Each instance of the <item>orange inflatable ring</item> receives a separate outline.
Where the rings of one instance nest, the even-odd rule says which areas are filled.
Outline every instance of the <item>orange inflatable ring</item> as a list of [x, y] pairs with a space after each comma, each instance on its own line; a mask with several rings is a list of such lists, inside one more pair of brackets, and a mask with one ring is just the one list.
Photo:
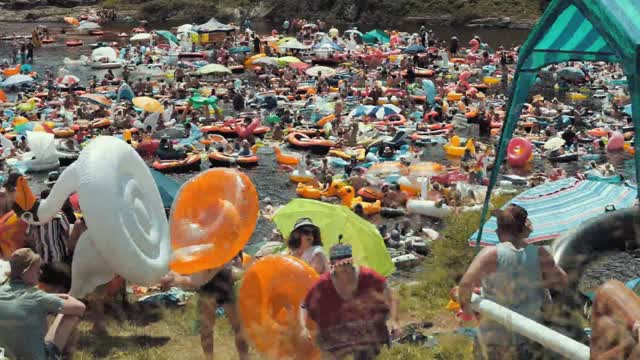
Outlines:
[[335, 114], [331, 114], [320, 119], [317, 123], [318, 126], [323, 126], [327, 123], [332, 121], [335, 120], [336, 116]]
[[216, 168], [201, 173], [182, 185], [177, 195], [171, 211], [170, 222], [171, 241], [174, 254], [170, 266], [172, 270], [182, 274], [190, 274], [222, 266], [238, 254], [243, 248], [253, 233], [258, 217], [258, 193], [248, 176], [234, 169]]
[[[319, 359], [320, 354], [313, 342], [300, 336], [299, 318], [298, 313], [300, 306], [309, 290], [317, 280], [318, 275], [311, 267], [301, 260], [290, 256], [276, 255], [269, 255], [256, 261], [246, 272], [239, 290], [238, 303], [241, 321], [248, 337], [258, 351], [271, 359]], [[315, 331], [315, 324], [309, 320], [307, 327], [312, 333], [312, 339]]]
[[0, 217], [0, 231], [3, 235], [0, 241], [0, 257], [8, 259], [15, 250], [25, 247], [26, 238], [25, 233], [27, 228], [27, 224], [19, 219], [13, 211], [10, 211]]
[[54, 137], [57, 138], [67, 138], [72, 137], [75, 133], [76, 132], [72, 129], [68, 128], [55, 128], [57, 129], [53, 129]]

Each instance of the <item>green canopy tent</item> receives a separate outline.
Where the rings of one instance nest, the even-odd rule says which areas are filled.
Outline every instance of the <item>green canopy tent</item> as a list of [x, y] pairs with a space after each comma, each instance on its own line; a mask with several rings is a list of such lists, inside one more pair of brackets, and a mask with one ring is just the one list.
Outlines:
[[179, 41], [175, 35], [169, 31], [163, 30], [157, 30], [156, 33], [161, 36], [167, 40], [176, 44], [179, 44]]
[[[482, 221], [477, 239], [478, 246], [482, 237], [482, 231], [489, 205], [491, 192], [497, 181], [500, 165], [503, 161], [507, 147], [529, 93], [529, 88], [534, 84], [538, 71], [547, 65], [571, 61], [601, 61], [621, 63], [628, 80], [632, 103], [632, 116], [636, 133], [640, 132], [640, 0], [553, 0], [520, 49], [516, 71], [512, 85], [512, 91], [508, 107], [508, 113], [499, 142], [496, 157], [496, 166], [491, 174], [490, 181], [481, 217]], [[635, 161], [637, 182], [640, 183], [640, 140], [635, 145], [636, 152]]]
[[390, 39], [389, 35], [388, 35], [383, 31], [378, 29], [374, 29], [374, 30], [368, 32], [363, 36], [363, 40], [365, 43], [372, 44], [378, 43], [383, 44], [389, 43]]

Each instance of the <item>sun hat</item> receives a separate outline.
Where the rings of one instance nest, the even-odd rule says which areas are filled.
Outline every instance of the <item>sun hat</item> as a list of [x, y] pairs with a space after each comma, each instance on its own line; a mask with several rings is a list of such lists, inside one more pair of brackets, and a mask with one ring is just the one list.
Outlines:
[[23, 274], [30, 269], [33, 264], [40, 260], [40, 256], [35, 253], [29, 248], [22, 248], [13, 252], [9, 261], [11, 269], [9, 276], [14, 279], [19, 278]]
[[313, 223], [311, 219], [307, 217], [304, 217], [297, 220], [292, 230], [292, 232], [297, 230], [303, 227], [308, 226], [312, 227], [318, 230], [319, 230], [319, 227]]
[[57, 181], [60, 175], [61, 174], [57, 171], [51, 171], [53, 172], [49, 172], [48, 175], [46, 182], [45, 180], [45, 185], [52, 187]]

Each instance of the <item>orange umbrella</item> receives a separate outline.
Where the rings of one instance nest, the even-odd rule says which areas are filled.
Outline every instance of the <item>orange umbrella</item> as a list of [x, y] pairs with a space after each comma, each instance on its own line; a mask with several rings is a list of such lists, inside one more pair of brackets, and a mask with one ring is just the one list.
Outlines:
[[5, 93], [3, 92], [5, 91], [0, 90], [0, 102], [7, 102], [7, 98]]
[[76, 18], [72, 17], [64, 17], [64, 21], [70, 24], [75, 26], [79, 26], [80, 24], [80, 23]]

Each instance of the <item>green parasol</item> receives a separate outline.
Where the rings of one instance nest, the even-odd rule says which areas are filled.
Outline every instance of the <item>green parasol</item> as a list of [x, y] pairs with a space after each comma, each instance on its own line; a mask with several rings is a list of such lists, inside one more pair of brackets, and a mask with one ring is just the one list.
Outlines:
[[268, 123], [273, 124], [278, 123], [280, 122], [280, 118], [276, 115], [274, 114], [270, 114], [270, 115], [266, 117], [265, 121]]
[[357, 215], [345, 206], [329, 204], [318, 201], [305, 199], [294, 199], [274, 214], [273, 220], [286, 239], [298, 218], [309, 217], [321, 230], [321, 234], [324, 247], [327, 252], [334, 244], [338, 243], [340, 236], [342, 236], [342, 242], [352, 245], [354, 257], [357, 264], [366, 266], [373, 269], [384, 276], [388, 276], [393, 273], [395, 269], [380, 233], [375, 226]]

